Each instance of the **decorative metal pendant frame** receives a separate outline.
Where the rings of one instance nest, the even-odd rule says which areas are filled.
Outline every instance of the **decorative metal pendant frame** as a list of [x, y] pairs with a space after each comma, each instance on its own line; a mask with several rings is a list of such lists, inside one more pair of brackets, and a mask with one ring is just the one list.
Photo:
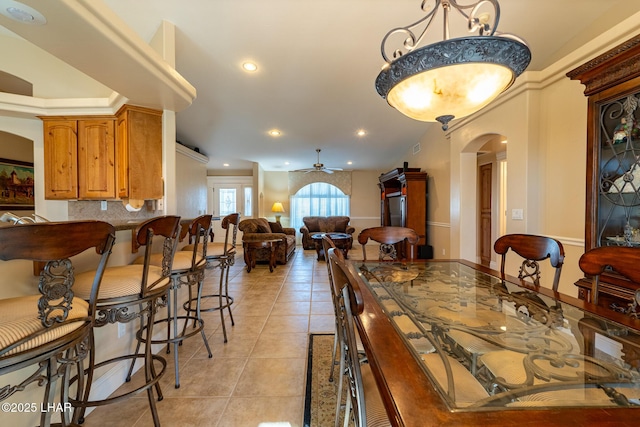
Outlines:
[[[514, 77], [505, 90], [512, 84], [516, 77], [522, 74], [531, 61], [531, 53], [527, 45], [516, 36], [508, 34], [501, 34], [496, 31], [500, 15], [500, 8], [497, 0], [481, 0], [469, 5], [460, 5], [454, 0], [434, 0], [432, 8], [423, 18], [408, 26], [395, 28], [388, 32], [382, 40], [381, 53], [387, 63], [376, 79], [375, 85], [378, 93], [384, 99], [397, 84], [412, 76], [435, 69], [460, 64], [485, 63], [501, 65], [511, 70]], [[444, 12], [444, 41], [417, 48], [442, 5]], [[449, 12], [452, 8], [456, 10], [467, 20], [469, 32], [478, 32], [478, 36], [471, 36], [449, 39]], [[392, 59], [387, 54], [387, 44], [391, 35], [400, 34], [406, 37], [401, 47], [393, 50]], [[436, 119], [447, 129], [449, 121], [456, 117], [448, 112], [444, 111]], [[481, 14], [481, 7], [485, 5], [491, 5], [493, 9], [493, 22], [488, 22], [487, 14]], [[421, 9], [427, 13], [429, 0], [422, 0]], [[414, 30], [424, 25], [421, 32]], [[465, 13], [465, 9], [471, 9], [469, 14]]]

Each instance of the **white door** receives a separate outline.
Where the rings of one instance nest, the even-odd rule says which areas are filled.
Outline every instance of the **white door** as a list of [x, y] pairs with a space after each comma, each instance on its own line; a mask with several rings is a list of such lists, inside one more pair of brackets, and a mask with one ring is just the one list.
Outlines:
[[236, 212], [240, 214], [241, 219], [249, 218], [253, 216], [252, 196], [252, 177], [208, 177], [208, 211], [214, 218], [218, 217], [221, 219], [213, 221], [214, 239], [215, 242], [224, 242], [225, 231], [221, 226], [221, 221], [224, 216]]

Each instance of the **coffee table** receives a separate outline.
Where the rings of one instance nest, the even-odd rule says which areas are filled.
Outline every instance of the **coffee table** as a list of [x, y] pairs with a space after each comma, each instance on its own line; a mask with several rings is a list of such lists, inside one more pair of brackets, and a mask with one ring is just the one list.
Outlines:
[[348, 257], [348, 252], [350, 244], [352, 241], [352, 235], [345, 233], [331, 232], [321, 233], [316, 233], [311, 235], [311, 237], [314, 241], [317, 254], [317, 261], [325, 260], [325, 256], [322, 241], [323, 236], [327, 235], [335, 244], [336, 248], [341, 249], [346, 260]]
[[276, 244], [282, 240], [280, 239], [274, 239], [272, 240], [250, 241], [244, 241], [243, 244], [244, 254], [244, 258], [246, 265], [247, 272], [250, 272], [253, 267], [254, 269], [256, 264], [255, 255], [255, 251], [262, 248], [266, 248], [270, 249], [269, 268], [270, 272], [273, 272], [273, 269], [276, 268], [276, 263], [275, 254]]

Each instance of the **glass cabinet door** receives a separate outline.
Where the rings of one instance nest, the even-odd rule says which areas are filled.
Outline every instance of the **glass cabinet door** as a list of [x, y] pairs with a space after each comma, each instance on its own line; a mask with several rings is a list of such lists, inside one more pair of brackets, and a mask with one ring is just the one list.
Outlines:
[[596, 174], [597, 184], [597, 194], [595, 198], [596, 229], [595, 246], [640, 246], [640, 107], [640, 91], [636, 91], [612, 100], [603, 101], [597, 105], [598, 118], [597, 137], [599, 151]]

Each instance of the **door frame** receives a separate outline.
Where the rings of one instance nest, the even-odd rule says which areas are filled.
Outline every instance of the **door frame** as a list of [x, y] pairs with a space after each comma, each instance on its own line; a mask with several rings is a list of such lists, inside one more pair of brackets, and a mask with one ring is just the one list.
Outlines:
[[[238, 210], [241, 219], [250, 218], [253, 216], [245, 216], [244, 193], [244, 189], [250, 186], [254, 191], [253, 177], [249, 176], [207, 176], [207, 212], [212, 214], [214, 218], [219, 216], [222, 220], [218, 211], [218, 207], [214, 205], [215, 198], [214, 194], [215, 188], [234, 187], [240, 188], [240, 197], [237, 198]], [[214, 242], [224, 242], [224, 234], [221, 225], [221, 221], [217, 220], [213, 222]], [[256, 206], [252, 206], [252, 214], [255, 213]], [[255, 201], [252, 195], [252, 203]]]

